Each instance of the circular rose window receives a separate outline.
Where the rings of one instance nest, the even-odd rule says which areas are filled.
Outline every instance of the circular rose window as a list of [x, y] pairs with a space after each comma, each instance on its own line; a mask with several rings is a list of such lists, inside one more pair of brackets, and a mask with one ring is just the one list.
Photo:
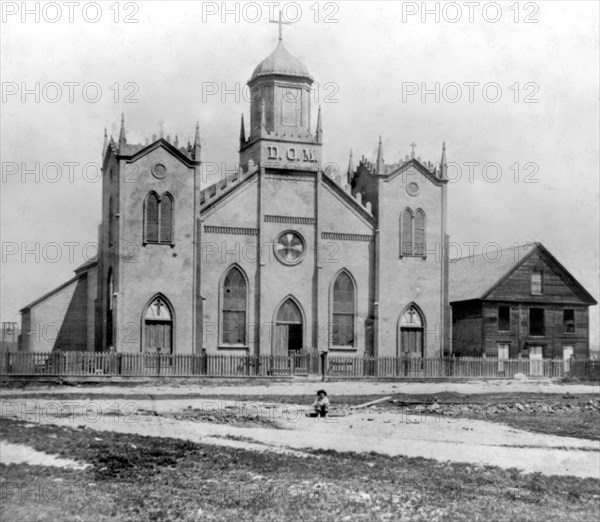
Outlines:
[[410, 183], [409, 183], [406, 189], [408, 194], [412, 196], [416, 196], [418, 194], [419, 190], [419, 186], [417, 183], [413, 182], [412, 182]]
[[152, 173], [156, 179], [163, 179], [166, 175], [166, 167], [162, 164], [156, 164], [152, 169]]
[[280, 234], [274, 246], [275, 256], [283, 263], [289, 265], [294, 265], [299, 263], [303, 258], [305, 251], [305, 243], [303, 238], [298, 233], [291, 231], [286, 231]]

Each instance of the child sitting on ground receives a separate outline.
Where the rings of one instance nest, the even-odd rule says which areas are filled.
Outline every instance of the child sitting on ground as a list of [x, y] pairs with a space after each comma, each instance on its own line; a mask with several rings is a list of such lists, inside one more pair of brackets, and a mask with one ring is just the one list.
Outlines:
[[317, 397], [313, 403], [312, 407], [314, 411], [306, 415], [312, 417], [324, 417], [327, 415], [329, 408], [329, 399], [327, 398], [327, 394], [325, 390], [318, 390], [317, 393]]

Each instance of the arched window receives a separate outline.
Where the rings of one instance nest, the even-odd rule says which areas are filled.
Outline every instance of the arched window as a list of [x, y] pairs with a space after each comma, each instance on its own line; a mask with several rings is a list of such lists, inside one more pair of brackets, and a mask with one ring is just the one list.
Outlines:
[[402, 214], [401, 218], [400, 255], [413, 255], [413, 213], [411, 209], [407, 208]]
[[355, 318], [355, 289], [354, 284], [350, 276], [345, 272], [341, 272], [337, 277], [334, 283], [333, 290], [332, 323], [332, 337], [331, 341], [334, 346], [354, 346], [355, 334], [354, 328]]
[[157, 243], [159, 238], [158, 230], [159, 228], [159, 199], [157, 195], [152, 192], [147, 197], [145, 208], [145, 242], [150, 243]]
[[423, 358], [424, 352], [423, 334], [424, 332], [424, 320], [422, 315], [415, 305], [411, 305], [406, 310], [400, 319], [399, 326], [399, 345], [398, 355], [403, 357], [416, 358]]
[[144, 336], [143, 347], [145, 352], [168, 354], [172, 353], [173, 349], [172, 343], [173, 337], [173, 313], [170, 305], [165, 298], [161, 296], [156, 296], [152, 301], [146, 310], [144, 316]]
[[405, 256], [425, 256], [426, 249], [425, 238], [425, 214], [422, 209], [418, 209], [415, 214], [410, 208], [406, 208], [401, 216], [400, 223], [400, 257]]
[[425, 214], [422, 209], [418, 209], [415, 215], [414, 222], [414, 254], [424, 256], [425, 254]]
[[232, 267], [227, 274], [223, 282], [222, 293], [222, 340], [223, 344], [232, 345], [246, 345], [246, 324], [247, 286], [245, 277], [237, 267]]
[[166, 192], [160, 199], [156, 193], [151, 192], [146, 199], [145, 208], [145, 230], [144, 239], [146, 243], [150, 243], [173, 244], [173, 221], [174, 201], [172, 196]]
[[160, 235], [159, 242], [162, 243], [171, 244], [173, 232], [172, 228], [173, 222], [173, 201], [172, 197], [169, 193], [165, 193], [161, 198], [160, 203]]

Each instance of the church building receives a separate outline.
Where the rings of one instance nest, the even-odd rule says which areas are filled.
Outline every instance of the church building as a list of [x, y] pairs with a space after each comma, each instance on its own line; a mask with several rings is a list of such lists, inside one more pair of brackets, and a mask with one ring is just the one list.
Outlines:
[[[352, 157], [344, 180], [335, 180], [322, 170], [322, 150], [326, 142], [321, 112], [311, 105], [312, 77], [306, 67], [285, 48], [281, 37], [274, 51], [255, 68], [248, 83], [251, 99], [248, 125], [242, 117], [239, 141], [239, 170], [209, 186], [201, 186], [202, 153], [198, 126], [194, 143], [183, 146], [162, 136], [144, 144], [129, 143], [123, 118], [118, 140], [105, 138], [102, 165], [102, 219], [97, 260], [87, 262], [69, 283], [60, 288], [62, 305], [51, 307], [58, 323], [68, 322], [67, 315], [75, 310], [86, 327], [74, 329], [61, 345], [49, 349], [194, 354], [286, 354], [303, 352], [351, 355], [438, 357], [448, 350], [448, 265], [445, 259], [447, 200], [446, 147], [436, 165], [411, 155], [394, 164], [385, 164], [380, 138], [377, 158], [370, 162], [364, 157], [354, 167]], [[28, 332], [33, 333], [37, 301], [21, 311]], [[33, 336], [22, 341], [27, 351], [39, 351]], [[70, 299], [77, 294], [79, 306], [73, 306]]]

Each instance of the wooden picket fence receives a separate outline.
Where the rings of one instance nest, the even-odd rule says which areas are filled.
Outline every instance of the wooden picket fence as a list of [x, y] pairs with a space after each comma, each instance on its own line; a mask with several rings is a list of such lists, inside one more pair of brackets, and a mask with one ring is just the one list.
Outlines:
[[282, 377], [296, 375], [321, 375], [332, 378], [394, 378], [398, 379], [419, 378], [514, 378], [518, 373], [528, 378], [546, 378], [561, 379], [571, 377], [600, 380], [600, 361], [587, 359], [546, 359], [542, 360], [516, 359], [501, 360], [492, 358], [424, 358], [328, 356], [324, 359], [316, 353], [300, 353], [288, 356], [258, 355], [224, 355], [124, 353], [64, 352], [38, 353], [17, 353], [0, 354], [0, 376], [71, 376], [75, 377], [96, 376], [147, 377], [155, 376], [176, 377], [206, 376], [213, 377]]

